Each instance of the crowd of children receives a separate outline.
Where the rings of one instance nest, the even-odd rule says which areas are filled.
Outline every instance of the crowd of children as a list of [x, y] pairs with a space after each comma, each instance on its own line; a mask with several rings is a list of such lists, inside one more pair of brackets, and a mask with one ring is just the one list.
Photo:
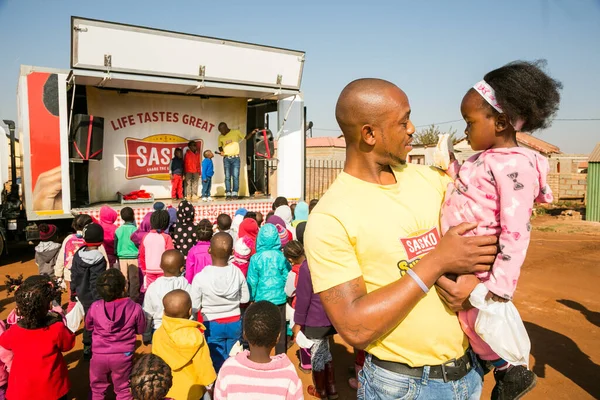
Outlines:
[[[71, 387], [62, 353], [73, 349], [78, 324], [83, 322], [83, 360], [89, 361], [90, 399], [104, 399], [111, 388], [118, 399], [198, 399], [202, 398], [241, 399], [248, 393], [269, 393], [287, 399], [303, 398], [302, 385], [293, 364], [286, 355], [292, 332], [289, 324], [292, 299], [286, 295], [286, 283], [292, 269], [298, 278], [301, 265], [306, 264], [302, 242], [292, 240], [306, 223], [309, 206], [301, 201], [299, 217], [295, 222], [286, 199], [277, 198], [273, 214], [263, 226], [262, 214], [241, 209], [232, 217], [223, 213], [215, 221], [203, 220], [194, 225], [194, 206], [183, 199], [175, 211], [158, 202], [138, 227], [133, 209], [125, 206], [120, 212], [122, 222], [117, 226], [118, 212], [103, 206], [99, 222], [84, 214], [74, 217], [73, 231], [61, 243], [56, 225], [40, 225], [40, 242], [35, 249], [39, 275], [9, 280], [9, 290], [15, 292], [16, 308], [11, 325], [0, 324], [0, 400], [6, 392], [9, 399], [65, 399]], [[142, 335], [143, 345], [152, 346], [152, 353], [134, 363], [136, 335]], [[320, 374], [316, 377], [314, 393], [322, 398], [337, 398], [335, 389], [323, 391]], [[69, 295], [69, 305], [64, 311], [57, 302], [65, 288]], [[306, 334], [328, 352], [327, 335], [318, 343], [308, 329]], [[317, 350], [315, 359], [330, 362], [332, 357], [321, 357], [325, 350]], [[69, 329], [78, 307], [82, 317]], [[319, 372], [327, 367], [314, 364], [313, 370]], [[300, 279], [293, 279], [292, 286], [296, 286]]]

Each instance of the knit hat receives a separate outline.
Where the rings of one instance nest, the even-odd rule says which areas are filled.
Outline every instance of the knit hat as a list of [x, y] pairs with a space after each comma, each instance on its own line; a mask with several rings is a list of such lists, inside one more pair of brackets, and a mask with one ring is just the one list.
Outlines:
[[165, 204], [162, 202], [156, 202], [153, 206], [154, 210], [157, 211], [163, 210], [165, 208]]
[[240, 208], [235, 212], [234, 216], [239, 215], [245, 216], [247, 213], [248, 212], [246, 208]]
[[238, 239], [235, 243], [233, 251], [234, 262], [240, 263], [240, 264], [248, 262], [251, 256], [252, 239], [246, 236]]
[[95, 223], [91, 223], [86, 226], [83, 230], [83, 237], [86, 245], [93, 246], [97, 246], [103, 244], [104, 235], [104, 231], [101, 225]]
[[275, 225], [281, 241], [281, 246], [282, 248], [285, 247], [288, 242], [289, 242], [288, 231], [286, 228], [278, 224]]
[[52, 224], [40, 224], [39, 229], [40, 240], [43, 241], [48, 241], [54, 237], [58, 230], [56, 226]]

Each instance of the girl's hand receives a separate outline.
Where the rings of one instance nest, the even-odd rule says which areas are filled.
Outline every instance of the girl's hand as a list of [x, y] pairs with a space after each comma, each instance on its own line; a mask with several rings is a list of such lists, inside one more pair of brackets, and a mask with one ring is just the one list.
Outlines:
[[301, 331], [301, 326], [297, 324], [295, 324], [292, 329], [292, 338], [295, 342], [298, 333]]
[[485, 299], [487, 300], [491, 299], [494, 301], [503, 303], [507, 303], [509, 300], [502, 297], [496, 295], [490, 291], [489, 291]]

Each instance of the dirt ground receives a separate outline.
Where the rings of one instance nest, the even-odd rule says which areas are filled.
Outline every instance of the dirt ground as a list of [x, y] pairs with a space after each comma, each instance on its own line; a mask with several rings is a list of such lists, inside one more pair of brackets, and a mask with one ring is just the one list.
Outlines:
[[[524, 321], [532, 342], [531, 367], [538, 377], [538, 386], [526, 399], [592, 399], [600, 397], [600, 300], [598, 296], [600, 284], [600, 224], [580, 221], [563, 220], [546, 215], [533, 219], [534, 230], [526, 262], [523, 269], [515, 301]], [[80, 330], [75, 349], [64, 355], [69, 366], [72, 388], [70, 399], [86, 399], [89, 387], [88, 376], [89, 364], [81, 360], [82, 348]], [[353, 365], [352, 349], [337, 335], [333, 350], [338, 390], [342, 400], [356, 398], [356, 392], [350, 389], [346, 383], [349, 376], [348, 367]], [[37, 270], [33, 260], [33, 248], [16, 248], [0, 262], [2, 275], [34, 274]], [[0, 318], [5, 318], [14, 306], [13, 297], [7, 295], [5, 286], [0, 286]], [[489, 398], [494, 383], [492, 375], [488, 374], [485, 379], [483, 399]], [[311, 375], [299, 372], [305, 388], [310, 384]], [[295, 345], [287, 353], [296, 365]], [[140, 344], [137, 352], [149, 352], [149, 348]]]

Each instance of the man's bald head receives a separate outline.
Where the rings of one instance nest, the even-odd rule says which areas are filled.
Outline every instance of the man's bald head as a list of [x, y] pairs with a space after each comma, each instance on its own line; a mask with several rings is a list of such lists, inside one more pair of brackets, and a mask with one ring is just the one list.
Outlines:
[[345, 137], [347, 143], [355, 142], [360, 138], [361, 130], [364, 125], [376, 125], [384, 115], [397, 108], [402, 101], [408, 103], [408, 99], [402, 90], [392, 83], [385, 80], [373, 78], [362, 78], [354, 81], [348, 84], [342, 91], [336, 105], [336, 119]]
[[188, 319], [191, 315], [192, 302], [190, 295], [186, 291], [179, 289], [170, 292], [165, 295], [163, 299], [164, 313], [167, 316], [173, 318], [181, 318]]

